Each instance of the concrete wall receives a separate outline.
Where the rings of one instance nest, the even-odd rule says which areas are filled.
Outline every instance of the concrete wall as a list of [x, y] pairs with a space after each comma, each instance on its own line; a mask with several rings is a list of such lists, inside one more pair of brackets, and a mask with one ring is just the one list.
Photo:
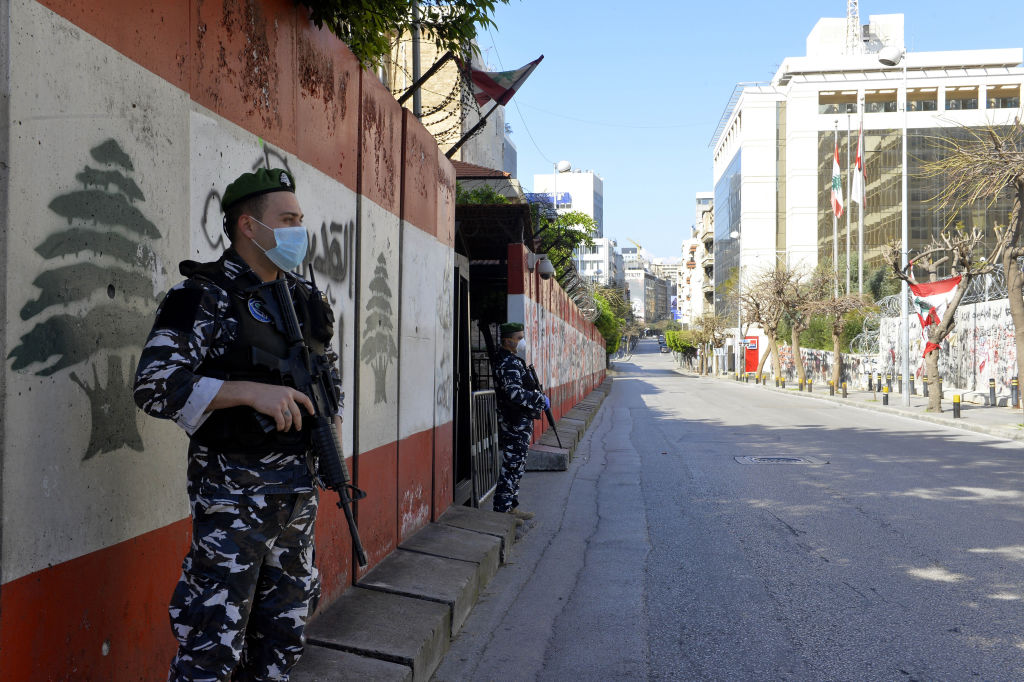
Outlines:
[[[584, 318], [577, 307], [553, 279], [545, 280], [527, 268], [527, 249], [521, 244], [509, 244], [508, 249], [508, 321], [524, 323], [527, 346], [527, 363], [533, 365], [550, 399], [553, 415], [556, 419], [569, 410], [604, 379], [606, 366], [606, 344], [596, 327]], [[539, 438], [548, 425], [541, 419], [534, 431], [534, 438]]]
[[[347, 401], [342, 439], [356, 483], [370, 494], [358, 507], [359, 525], [372, 565], [451, 504], [451, 351], [455, 173], [430, 136], [331, 34], [316, 30], [291, 0], [216, 0], [143, 4], [120, 0], [11, 0], [0, 5], [0, 48], [7, 58], [2, 104], [0, 269], [6, 293], [0, 344], [5, 363], [0, 379], [2, 482], [0, 560], [0, 679], [162, 679], [174, 647], [165, 609], [191, 537], [185, 483], [186, 437], [175, 425], [149, 418], [134, 408], [130, 387], [135, 364], [162, 294], [178, 280], [177, 261], [214, 259], [223, 249], [219, 193], [236, 175], [268, 164], [292, 170], [311, 239], [309, 259], [336, 312], [336, 342]], [[317, 527], [317, 549], [327, 605], [351, 583], [353, 566], [347, 527], [330, 494], [325, 494]]]

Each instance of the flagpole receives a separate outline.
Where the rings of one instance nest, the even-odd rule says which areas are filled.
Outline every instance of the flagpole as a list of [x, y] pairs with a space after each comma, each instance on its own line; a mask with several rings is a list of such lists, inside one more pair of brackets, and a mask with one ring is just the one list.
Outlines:
[[863, 241], [864, 215], [866, 203], [865, 151], [863, 147], [863, 110], [862, 108], [858, 146], [858, 153], [860, 160], [860, 164], [857, 171], [861, 176], [860, 180], [862, 188], [860, 196], [858, 215], [858, 294], [863, 297]]
[[[833, 258], [834, 280], [834, 294], [837, 299], [839, 286], [838, 279], [838, 219], [834, 199], [829, 200], [833, 203], [832, 209], [833, 217]], [[834, 150], [837, 150], [838, 142], [838, 118], [834, 123]], [[833, 160], [835, 164], [838, 160], [834, 152]]]
[[[850, 159], [851, 146], [850, 139], [850, 116], [848, 112], [847, 117], [847, 135], [846, 139], [847, 143], [847, 201], [852, 203], [852, 177]], [[850, 219], [849, 210], [846, 210], [846, 272], [846, 295], [850, 295]]]
[[494, 104], [466, 134], [464, 134], [454, 146], [446, 152], [446, 158], [450, 159], [455, 152], [462, 146], [480, 129], [485, 125], [487, 118], [500, 106], [495, 100]]
[[443, 55], [432, 65], [430, 69], [414, 82], [409, 88], [398, 100], [398, 104], [402, 104], [411, 96], [430, 78], [450, 59], [455, 55], [449, 50]]

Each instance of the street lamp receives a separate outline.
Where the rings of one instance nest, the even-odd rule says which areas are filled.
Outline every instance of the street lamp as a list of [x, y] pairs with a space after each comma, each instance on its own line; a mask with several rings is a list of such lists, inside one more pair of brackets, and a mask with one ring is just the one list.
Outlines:
[[[908, 95], [907, 56], [905, 48], [889, 46], [882, 49], [878, 54], [878, 61], [884, 66], [893, 66], [902, 65], [903, 77], [903, 109], [901, 191], [901, 268], [905, 274], [908, 262], [908, 170], [907, 166], [908, 146]], [[903, 405], [910, 406], [909, 383], [910, 366], [909, 362], [908, 285], [906, 279], [901, 279], [901, 303], [900, 342], [902, 349], [902, 372], [903, 380], [902, 387]]]
[[729, 236], [733, 239], [738, 240], [737, 247], [737, 278], [736, 282], [737, 302], [737, 320], [736, 343], [736, 359], [735, 372], [737, 376], [739, 375], [741, 356], [741, 295], [741, 262], [742, 258], [741, 243], [740, 239], [741, 235], [739, 231], [732, 231]]

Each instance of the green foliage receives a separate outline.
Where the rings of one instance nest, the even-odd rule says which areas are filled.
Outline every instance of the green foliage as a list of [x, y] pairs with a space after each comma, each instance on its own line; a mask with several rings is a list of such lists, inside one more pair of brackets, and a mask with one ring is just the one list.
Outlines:
[[498, 204], [508, 204], [509, 200], [489, 185], [482, 185], [470, 190], [466, 190], [458, 181], [456, 184], [456, 204], [473, 204], [489, 205]]
[[533, 212], [535, 224], [540, 225], [537, 232], [540, 242], [538, 253], [546, 253], [556, 269], [557, 276], [561, 279], [565, 268], [572, 259], [574, 250], [579, 246], [585, 245], [589, 246], [593, 245], [593, 238], [597, 231], [596, 221], [588, 215], [579, 211], [572, 211], [558, 214], [556, 219], [552, 220], [541, 212], [539, 204], [532, 204], [531, 208]]
[[695, 355], [697, 350], [697, 343], [693, 332], [689, 330], [670, 330], [665, 333], [666, 339], [666, 344], [670, 350], [687, 355]]
[[598, 308], [599, 314], [594, 323], [606, 341], [606, 352], [611, 354], [617, 351], [626, 323], [625, 319], [617, 316], [611, 303], [599, 290], [594, 293], [594, 298]]
[[[808, 329], [800, 334], [800, 344], [802, 348], [833, 351], [832, 334], [832, 322], [824, 316], [812, 316]], [[866, 316], [866, 311], [853, 311], [845, 315], [846, 321], [841, 339], [841, 351], [845, 353], [852, 352], [850, 345], [855, 337], [863, 331], [863, 323]], [[791, 341], [791, 325], [787, 320], [779, 325], [779, 342], [788, 345]]]
[[867, 289], [870, 293], [871, 301], [877, 301], [891, 295], [899, 294], [901, 289], [901, 284], [888, 265], [883, 265], [869, 273], [865, 273], [865, 284]]
[[[411, 29], [414, 0], [296, 0], [296, 4], [305, 5], [310, 11], [310, 19], [319, 29], [324, 26], [346, 43], [363, 67], [381, 65], [384, 57], [392, 51], [392, 41]], [[472, 42], [479, 30], [495, 26], [492, 17], [496, 3], [508, 4], [509, 0], [419, 0], [420, 24], [422, 38], [433, 42], [439, 52], [451, 51], [468, 63], [473, 49]]]

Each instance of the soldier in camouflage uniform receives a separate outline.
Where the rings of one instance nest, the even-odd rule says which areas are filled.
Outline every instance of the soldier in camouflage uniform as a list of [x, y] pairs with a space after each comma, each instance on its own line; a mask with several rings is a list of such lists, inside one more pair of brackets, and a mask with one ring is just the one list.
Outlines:
[[493, 500], [493, 511], [510, 513], [523, 520], [534, 517], [532, 513], [518, 509], [518, 496], [519, 484], [524, 472], [529, 445], [532, 439], [534, 422], [550, 404], [548, 398], [534, 385], [526, 364], [521, 356], [525, 356], [524, 326], [518, 323], [501, 324], [501, 346], [496, 360], [495, 375], [497, 383], [499, 439], [499, 445], [502, 451], [502, 466]]
[[281, 383], [281, 377], [252, 363], [253, 352], [261, 349], [280, 356], [286, 343], [252, 289], [262, 283], [286, 276], [306, 345], [329, 356], [333, 317], [314, 286], [289, 272], [302, 262], [308, 241], [290, 172], [263, 169], [239, 177], [224, 192], [225, 229], [232, 243], [217, 262], [202, 264], [186, 261], [179, 267], [187, 279], [170, 290], [161, 305], [137, 369], [134, 394], [137, 404], [152, 416], [173, 420], [189, 434], [187, 485], [193, 523], [191, 545], [168, 611], [179, 648], [170, 668], [169, 680], [285, 680], [303, 651], [303, 629], [319, 597], [319, 578], [314, 563], [314, 529], [318, 500], [315, 457], [302, 426], [303, 411], [314, 413], [309, 397]]

